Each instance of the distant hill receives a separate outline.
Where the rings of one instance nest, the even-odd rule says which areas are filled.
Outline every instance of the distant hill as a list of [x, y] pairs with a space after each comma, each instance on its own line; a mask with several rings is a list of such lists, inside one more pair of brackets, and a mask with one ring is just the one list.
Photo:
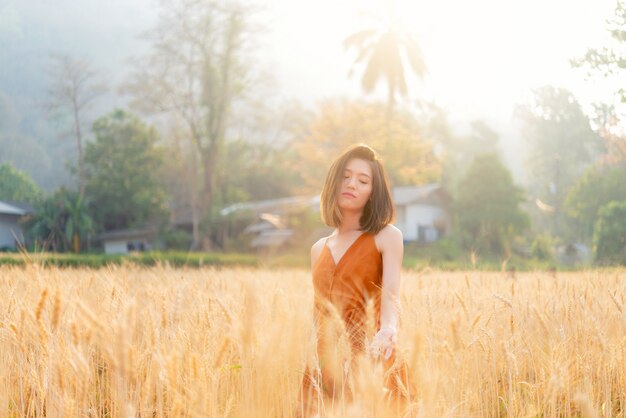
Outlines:
[[0, 150], [0, 162], [11, 161], [17, 167], [27, 172], [45, 190], [49, 191], [72, 181], [65, 166], [68, 159], [73, 162], [75, 147], [73, 141], [64, 136], [62, 126], [55, 126], [42, 107], [49, 81], [47, 74], [52, 54], [66, 54], [90, 61], [105, 78], [110, 88], [110, 93], [101, 99], [89, 115], [90, 121], [117, 106], [123, 106], [124, 98], [116, 94], [117, 88], [129, 70], [133, 55], [140, 54], [147, 48], [147, 44], [139, 39], [139, 35], [151, 26], [156, 17], [151, 0], [111, 0], [104, 2], [97, 0], [43, 2], [34, 0], [5, 0], [0, 7]]

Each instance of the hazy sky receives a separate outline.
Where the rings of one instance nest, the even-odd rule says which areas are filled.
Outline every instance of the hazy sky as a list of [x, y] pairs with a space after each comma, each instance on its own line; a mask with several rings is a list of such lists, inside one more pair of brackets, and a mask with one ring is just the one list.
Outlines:
[[[523, 152], [518, 128], [511, 117], [514, 105], [526, 101], [533, 89], [549, 84], [571, 90], [584, 106], [596, 101], [610, 102], [617, 85], [601, 78], [585, 82], [583, 70], [571, 68], [569, 61], [584, 54], [588, 48], [608, 45], [610, 40], [606, 22], [614, 13], [615, 0], [396, 0], [396, 9], [404, 27], [415, 33], [422, 48], [429, 72], [425, 80], [412, 83], [410, 104], [418, 98], [433, 101], [445, 109], [454, 128], [463, 131], [471, 119], [483, 119], [499, 133], [507, 162], [518, 178], [523, 176], [522, 164]], [[10, 45], [0, 45], [11, 50], [11, 60], [3, 64], [17, 74], [27, 74], [30, 81], [22, 87], [42, 91], [46, 81], [42, 71], [51, 53], [68, 53], [93, 61], [114, 85], [123, 81], [131, 67], [132, 55], [144, 55], [149, 45], [138, 37], [156, 22], [157, 0], [60, 0], [56, 2], [41, 0], [0, 0], [0, 39], [13, 39]], [[342, 48], [342, 40], [356, 31], [371, 27], [375, 17], [387, 15], [390, 0], [244, 0], [252, 4], [261, 4], [264, 10], [258, 18], [266, 29], [258, 37], [260, 64], [272, 73], [276, 82], [275, 96], [299, 100], [310, 106], [321, 99], [345, 96], [356, 98], [366, 97], [360, 88], [361, 67], [349, 78], [353, 55]], [[385, 88], [381, 83], [378, 93], [379, 99], [386, 100]], [[30, 50], [31, 44], [38, 45], [38, 50]]]
[[[583, 54], [589, 47], [606, 45], [609, 39], [605, 21], [613, 14], [615, 0], [397, 0], [397, 10], [405, 26], [415, 33], [422, 48], [429, 70], [427, 79], [414, 86], [413, 93], [437, 101], [457, 117], [465, 118], [474, 117], [509, 119], [514, 104], [524, 100], [531, 89], [547, 84], [569, 88], [585, 103], [605, 98], [612, 90], [605, 87], [603, 81], [585, 82], [583, 70], [573, 70], [568, 61]], [[372, 15], [385, 15], [385, 2], [370, 0], [318, 0], [314, 1], [264, 0], [271, 14], [269, 46], [270, 55], [277, 64], [277, 76], [284, 95], [309, 98], [339, 95], [362, 96], [358, 76], [348, 79], [352, 56], [342, 49], [341, 41], [356, 30], [369, 27]]]
[[[509, 119], [513, 104], [522, 101], [531, 89], [547, 84], [570, 88], [583, 103], [605, 99], [608, 92], [616, 90], [603, 88], [604, 81], [585, 82], [583, 71], [572, 69], [568, 61], [583, 54], [589, 47], [606, 45], [610, 40], [605, 21], [612, 15], [616, 0], [394, 0], [403, 26], [415, 33], [422, 48], [429, 71], [425, 80], [412, 86], [413, 97], [432, 99], [444, 106], [455, 117], [464, 118]], [[254, 4], [261, 3], [266, 11], [260, 17], [267, 30], [259, 36], [259, 55], [273, 73], [280, 95], [311, 103], [321, 98], [345, 95], [363, 98], [357, 72], [352, 79], [347, 78], [353, 56], [342, 48], [342, 41], [357, 30], [371, 27], [374, 16], [385, 16], [391, 0], [244, 0]], [[73, 52], [104, 66], [115, 81], [120, 81], [128, 65], [129, 55], [144, 52], [147, 45], [137, 37], [156, 21], [156, 0], [94, 0], [49, 2], [42, 0], [0, 0], [0, 29], [39, 33], [41, 46], [48, 46], [51, 52]], [[55, 44], [45, 43], [46, 31], [60, 32], [53, 37]], [[15, 54], [29, 54], [17, 42]], [[11, 14], [11, 4], [26, 16]], [[385, 99], [383, 85], [378, 94]]]

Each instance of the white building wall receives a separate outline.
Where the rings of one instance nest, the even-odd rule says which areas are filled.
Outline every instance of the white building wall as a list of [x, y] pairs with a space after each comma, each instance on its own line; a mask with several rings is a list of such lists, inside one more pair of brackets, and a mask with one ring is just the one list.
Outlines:
[[21, 227], [17, 221], [16, 221], [14, 216], [2, 215], [0, 213], [0, 247], [9, 247], [15, 249], [16, 247], [15, 238], [16, 236], [19, 240], [23, 240], [23, 233]]
[[[402, 214], [403, 220], [398, 216], [398, 221], [396, 225], [403, 233], [404, 241], [416, 241], [420, 240], [429, 242], [438, 239], [435, 226], [436, 219], [446, 219], [446, 213], [442, 208], [429, 205], [419, 205], [408, 205], [404, 207], [402, 211], [398, 211], [398, 215]], [[419, 236], [420, 225], [427, 228], [422, 228], [422, 232], [426, 234], [423, 238]]]
[[405, 235], [406, 227], [405, 228], [406, 220], [406, 214], [405, 207], [403, 206], [397, 206], [396, 209], [394, 225], [403, 232], [403, 238], [406, 242], [407, 239]]
[[124, 239], [120, 241], [105, 241], [104, 245], [104, 249], [106, 254], [128, 254], [127, 243]]

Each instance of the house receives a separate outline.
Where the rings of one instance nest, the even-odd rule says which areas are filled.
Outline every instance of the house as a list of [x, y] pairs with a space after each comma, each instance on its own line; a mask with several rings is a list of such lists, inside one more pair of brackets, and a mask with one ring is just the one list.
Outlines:
[[284, 217], [267, 213], [262, 213], [258, 218], [258, 220], [245, 228], [243, 232], [254, 236], [250, 242], [250, 246], [253, 248], [278, 247], [285, 245], [292, 236], [294, 231], [287, 227]]
[[405, 242], [414, 242], [427, 243], [435, 241], [451, 232], [452, 219], [449, 209], [450, 197], [439, 183], [432, 183], [421, 186], [394, 187], [392, 192], [396, 208], [396, 218], [395, 225], [402, 231]]
[[15, 250], [20, 246], [25, 244], [24, 234], [20, 222], [24, 217], [33, 213], [33, 208], [27, 205], [11, 202], [0, 201], [0, 251], [5, 250]]
[[156, 236], [156, 231], [151, 228], [145, 228], [143, 229], [131, 229], [108, 231], [100, 234], [95, 238], [102, 242], [106, 254], [127, 254], [133, 251], [147, 251], [153, 249], [153, 243]]
[[[402, 231], [405, 242], [411, 242], [430, 243], [450, 233], [452, 221], [448, 206], [451, 199], [441, 185], [436, 183], [418, 186], [395, 187], [392, 191], [396, 209], [396, 218], [395, 225]], [[245, 211], [251, 214], [254, 220], [243, 232], [251, 235], [251, 246], [255, 247], [278, 246], [288, 243], [295, 231], [289, 229], [284, 220], [287, 215], [301, 212], [307, 209], [319, 212], [320, 195], [306, 197], [293, 197], [236, 204], [225, 208], [219, 213], [223, 216]]]
[[302, 213], [306, 210], [319, 211], [319, 196], [300, 196], [265, 200], [253, 202], [239, 203], [226, 207], [219, 212], [223, 216], [231, 216], [238, 213], [246, 213], [250, 218], [251, 222], [242, 232], [250, 237], [249, 246], [256, 249], [287, 246], [294, 238], [295, 231], [289, 227], [287, 220], [288, 216]]

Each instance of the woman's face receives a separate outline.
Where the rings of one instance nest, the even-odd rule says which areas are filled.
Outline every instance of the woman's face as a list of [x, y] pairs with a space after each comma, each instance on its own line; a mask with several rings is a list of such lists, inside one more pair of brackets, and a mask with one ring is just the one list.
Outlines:
[[372, 183], [373, 179], [371, 167], [369, 162], [358, 158], [354, 158], [349, 160], [345, 167], [342, 180], [339, 188], [338, 205], [341, 210], [362, 210], [365, 206], [372, 193]]

